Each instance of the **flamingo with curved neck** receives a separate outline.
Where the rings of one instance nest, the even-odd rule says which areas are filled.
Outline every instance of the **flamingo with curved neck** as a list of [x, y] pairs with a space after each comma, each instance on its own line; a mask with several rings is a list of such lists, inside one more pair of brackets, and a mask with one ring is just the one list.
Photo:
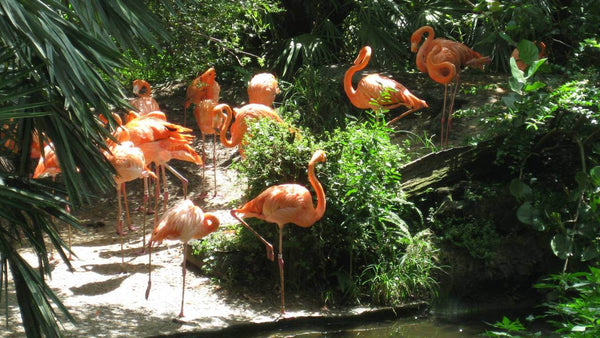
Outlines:
[[[411, 51], [417, 53], [416, 60], [417, 67], [420, 71], [429, 75], [432, 80], [444, 85], [444, 100], [441, 121], [441, 145], [444, 146], [448, 144], [448, 136], [451, 125], [454, 100], [459, 87], [460, 73], [461, 69], [468, 66], [483, 70], [484, 65], [491, 63], [491, 57], [484, 56], [463, 44], [458, 42], [440, 38], [435, 38], [435, 32], [431, 26], [423, 26], [416, 30], [411, 36]], [[446, 118], [447, 87], [453, 81], [455, 82], [448, 109], [448, 113]], [[427, 34], [425, 41], [419, 46], [423, 38], [423, 34]]]
[[[266, 246], [268, 259], [274, 260], [273, 246], [248, 225], [242, 218], [254, 217], [268, 222], [277, 224], [279, 231], [279, 243], [278, 260], [280, 275], [281, 305], [281, 314], [285, 314], [284, 287], [284, 265], [282, 244], [283, 234], [283, 228], [287, 223], [292, 223], [304, 228], [308, 228], [323, 217], [326, 209], [326, 201], [324, 189], [315, 174], [315, 163], [327, 161], [325, 151], [316, 150], [308, 164], [308, 180], [316, 193], [317, 201], [316, 208], [313, 204], [312, 195], [306, 187], [298, 184], [282, 184], [269, 187], [255, 198], [240, 208], [231, 210], [231, 215], [237, 219], [261, 241]], [[242, 214], [241, 218], [238, 214]]]
[[[248, 104], [239, 108], [232, 109], [229, 105], [223, 103], [215, 106], [213, 110], [216, 114], [225, 114], [225, 120], [221, 127], [219, 137], [222, 144], [229, 149], [239, 145], [238, 151], [242, 157], [244, 156], [243, 152], [242, 141], [244, 136], [247, 131], [247, 121], [252, 119], [263, 118], [269, 118], [281, 123], [283, 123], [283, 121], [279, 115], [270, 107], [260, 104]], [[230, 138], [228, 139], [226, 134], [229, 129]], [[235, 115], [235, 120], [232, 124], [231, 122]]]
[[389, 110], [404, 106], [410, 109], [387, 123], [388, 125], [413, 112], [429, 106], [425, 102], [414, 95], [404, 86], [398, 82], [387, 77], [377, 74], [371, 74], [364, 77], [359, 81], [356, 90], [352, 85], [352, 78], [355, 73], [365, 68], [370, 60], [372, 51], [370, 46], [364, 46], [360, 51], [352, 66], [346, 72], [344, 78], [344, 89], [351, 103], [356, 107], [360, 109], [371, 109], [375, 110], [381, 108]]

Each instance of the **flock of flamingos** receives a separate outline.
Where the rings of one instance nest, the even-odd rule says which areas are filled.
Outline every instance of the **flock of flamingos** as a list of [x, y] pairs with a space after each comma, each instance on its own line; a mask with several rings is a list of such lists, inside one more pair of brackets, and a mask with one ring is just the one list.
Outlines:
[[[130, 230], [135, 230], [130, 221], [126, 196], [125, 183], [141, 177], [144, 181], [143, 209], [151, 210], [148, 177], [156, 180], [156, 191], [154, 204], [155, 226], [147, 245], [149, 249], [149, 279], [146, 294], [147, 300], [151, 286], [151, 248], [166, 239], [181, 241], [184, 245], [192, 239], [199, 239], [215, 231], [220, 225], [219, 219], [211, 213], [206, 213], [187, 198], [187, 180], [167, 163], [172, 159], [188, 161], [204, 167], [203, 158], [191, 146], [192, 130], [186, 127], [188, 110], [192, 110], [200, 130], [203, 155], [205, 135], [213, 135], [213, 164], [215, 160], [216, 134], [225, 147], [237, 147], [243, 159], [243, 137], [247, 128], [247, 121], [260, 118], [269, 118], [279, 122], [284, 122], [272, 107], [275, 97], [279, 92], [277, 80], [272, 74], [262, 73], [253, 77], [248, 86], [249, 104], [233, 109], [225, 103], [219, 103], [220, 86], [217, 82], [215, 69], [210, 68], [191, 83], [187, 89], [184, 105], [184, 126], [170, 123], [151, 94], [151, 86], [144, 80], [133, 81], [133, 93], [137, 96], [129, 102], [135, 110], [128, 113], [123, 122], [115, 113], [115, 119], [119, 125], [113, 134], [115, 140], [106, 140], [110, 150], [105, 154], [118, 173], [115, 177], [118, 205], [116, 233], [124, 236], [123, 223], [122, 195], [125, 203], [125, 221]], [[310, 227], [323, 216], [326, 208], [325, 193], [315, 174], [315, 163], [327, 161], [325, 153], [318, 149], [308, 163], [308, 178], [317, 198], [317, 206], [313, 205], [312, 195], [306, 187], [296, 184], [283, 184], [270, 187], [240, 208], [231, 210], [231, 214], [266, 246], [268, 260], [275, 261], [273, 246], [246, 223], [243, 218], [254, 217], [279, 226], [279, 245], [277, 258], [280, 272], [281, 314], [285, 314], [282, 236], [284, 224], [292, 223], [302, 227]], [[441, 143], [446, 146], [452, 119], [452, 107], [459, 83], [459, 70], [468, 66], [482, 69], [492, 60], [457, 42], [435, 37], [431, 26], [423, 26], [411, 35], [411, 51], [416, 53], [416, 67], [445, 88], [442, 116]], [[391, 120], [389, 124], [417, 110], [428, 107], [427, 103], [414, 95], [400, 83], [378, 74], [365, 75], [354, 89], [352, 82], [353, 75], [367, 66], [372, 52], [370, 46], [364, 46], [343, 79], [344, 89], [351, 103], [359, 109], [393, 109], [404, 105], [408, 110]], [[165, 170], [169, 170], [183, 182], [184, 199], [163, 212], [163, 216], [157, 221], [159, 186], [163, 183], [163, 205], [166, 210], [168, 198]], [[47, 144], [34, 174], [34, 179], [47, 174], [54, 178], [61, 170], [51, 144]], [[182, 299], [179, 317], [183, 317], [186, 268], [186, 258], [184, 249]], [[448, 108], [446, 108], [447, 87], [455, 81]], [[148, 168], [153, 162], [154, 170]]]

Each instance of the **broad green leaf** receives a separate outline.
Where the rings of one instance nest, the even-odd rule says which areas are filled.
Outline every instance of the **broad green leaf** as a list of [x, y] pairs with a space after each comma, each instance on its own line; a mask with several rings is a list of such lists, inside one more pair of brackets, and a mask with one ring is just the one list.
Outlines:
[[590, 177], [593, 185], [596, 187], [600, 186], [600, 166], [594, 166], [590, 171]]
[[581, 256], [581, 261], [588, 261], [596, 258], [600, 256], [600, 249], [597, 244], [595, 245], [590, 245], [588, 246], [582, 251]]
[[557, 234], [552, 238], [551, 243], [551, 247], [555, 255], [563, 260], [567, 258], [572, 251], [573, 240], [565, 235], [561, 233], [562, 234]]
[[509, 189], [511, 194], [518, 199], [523, 199], [530, 195], [532, 191], [532, 190], [529, 186], [518, 179], [513, 179], [510, 184]]
[[546, 86], [546, 84], [542, 82], [537, 81], [532, 84], [527, 84], [524, 89], [524, 91], [528, 92], [532, 92], [537, 90]]
[[532, 225], [535, 229], [542, 232], [545, 228], [541, 220], [541, 213], [539, 209], [534, 208], [530, 202], [525, 202], [518, 208], [517, 213], [517, 217], [521, 222], [525, 224]]
[[524, 63], [528, 65], [532, 65], [534, 61], [538, 59], [539, 55], [539, 51], [536, 45], [532, 41], [526, 40], [522, 40], [518, 43], [517, 48], [519, 52], [519, 57]]

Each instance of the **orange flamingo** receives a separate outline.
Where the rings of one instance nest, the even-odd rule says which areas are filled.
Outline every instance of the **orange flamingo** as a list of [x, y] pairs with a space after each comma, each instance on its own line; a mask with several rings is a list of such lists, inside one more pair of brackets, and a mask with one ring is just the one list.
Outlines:
[[[221, 128], [224, 121], [222, 115], [217, 113], [214, 109], [217, 103], [217, 102], [210, 99], [202, 100], [194, 107], [194, 114], [201, 133], [202, 154], [204, 158], [205, 150], [205, 135], [213, 134], [213, 162], [214, 184], [214, 197], [217, 193], [216, 162], [216, 134]], [[202, 178], [203, 183], [202, 188], [202, 196], [204, 194], [205, 168], [203, 165]]]
[[[285, 224], [292, 223], [304, 228], [310, 227], [323, 216], [326, 209], [325, 191], [315, 176], [315, 163], [320, 162], [326, 162], [325, 152], [318, 150], [313, 154], [308, 166], [308, 175], [309, 181], [317, 196], [317, 204], [314, 208], [312, 194], [303, 186], [296, 184], [285, 184], [273, 186], [268, 188], [255, 198], [238, 209], [231, 210], [231, 215], [237, 219], [259, 239], [265, 244], [267, 251], [267, 256], [272, 262], [274, 259], [273, 246], [268, 242], [246, 223], [242, 218], [254, 217], [268, 222], [277, 224], [279, 229], [279, 243], [278, 260], [280, 275], [281, 305], [281, 314], [285, 314], [284, 289], [284, 265], [282, 245], [283, 229]], [[242, 214], [241, 218], [237, 214]]]
[[137, 79], [133, 81], [133, 92], [137, 97], [129, 101], [130, 105], [136, 109], [142, 115], [155, 111], [160, 111], [160, 108], [157, 102], [152, 96], [152, 90], [150, 84], [144, 80]]
[[[44, 147], [44, 156], [40, 155], [38, 163], [34, 171], [33, 178], [35, 179], [40, 178], [45, 176], [49, 176], [52, 178], [52, 182], [56, 180], [56, 176], [61, 173], [60, 165], [52, 144], [50, 143]], [[72, 261], [72, 254], [71, 250], [72, 240], [72, 231], [69, 223], [68, 228], [68, 244], [69, 254], [68, 259]], [[32, 145], [32, 155], [34, 151], [34, 143], [39, 147], [39, 142], [34, 142]], [[70, 213], [70, 207], [68, 204], [65, 206], [65, 210]], [[35, 132], [34, 139], [37, 138], [37, 132]]]
[[273, 103], [275, 99], [276, 95], [280, 93], [278, 82], [274, 75], [269, 73], [260, 73], [255, 75], [254, 75], [248, 84], [247, 92], [248, 92], [249, 103], [253, 103], [267, 105], [265, 106], [273, 107]]
[[[232, 109], [228, 104], [218, 104], [214, 109], [214, 111], [220, 114], [225, 114], [225, 120], [221, 128], [220, 135], [220, 140], [223, 145], [228, 148], [231, 148], [239, 145], [238, 151], [242, 157], [244, 156], [242, 144], [243, 137], [247, 131], [247, 121], [252, 119], [263, 118], [270, 118], [278, 122], [283, 123], [283, 121], [279, 115], [270, 107], [260, 104], [248, 104], [241, 107]], [[230, 139], [227, 139], [226, 135], [228, 128], [230, 133]], [[232, 124], [231, 122], [235, 114], [235, 120]]]
[[[365, 68], [369, 62], [371, 57], [371, 47], [365, 45], [360, 51], [352, 66], [346, 72], [344, 78], [344, 89], [351, 103], [356, 107], [360, 109], [371, 109], [375, 110], [381, 107], [388, 110], [403, 106], [410, 109], [388, 122], [389, 126], [390, 125], [403, 117], [420, 109], [428, 107], [426, 102], [413, 95], [406, 87], [394, 80], [379, 74], [371, 74], [364, 77], [359, 81], [356, 90], [352, 86], [352, 78], [355, 73]], [[387, 92], [389, 96], [383, 95]]]
[[[166, 178], [165, 168], [175, 175], [182, 183], [184, 198], [187, 198], [187, 192], [188, 180], [171, 166], [167, 163], [172, 159], [182, 160], [194, 163], [203, 167], [203, 162], [201, 158], [191, 146], [186, 139], [165, 138], [154, 141], [141, 143], [138, 146], [145, 156], [147, 163], [155, 163], [158, 178], [158, 172], [160, 169], [163, 183], [163, 191], [164, 209], [166, 209], [168, 202], [168, 188]], [[155, 207], [158, 203], [158, 197], [159, 181], [157, 178], [156, 189], [156, 194]]]
[[[123, 237], [126, 233], [123, 230], [122, 224], [123, 224], [121, 200], [122, 196], [126, 207], [126, 214], [129, 230], [133, 231], [136, 230], [131, 224], [129, 218], [126, 195], [125, 183], [135, 179], [150, 176], [157, 178], [151, 171], [147, 169], [144, 155], [140, 149], [135, 146], [132, 142], [127, 141], [120, 144], [115, 144], [110, 147], [110, 152], [105, 153], [105, 155], [114, 168], [117, 174], [114, 178], [116, 186], [118, 206], [117, 217], [117, 228], [116, 232], [120, 235], [122, 264], [124, 264], [123, 241]], [[145, 234], [145, 216], [143, 226]]]
[[145, 298], [148, 299], [151, 287], [151, 256], [153, 244], [161, 244], [163, 240], [180, 240], [183, 244], [182, 282], [182, 295], [180, 317], [184, 317], [184, 301], [187, 253], [186, 245], [190, 239], [200, 239], [217, 230], [220, 224], [219, 219], [214, 215], [210, 213], [204, 213], [201, 208], [193, 204], [191, 200], [184, 199], [180, 201], [172, 207], [165, 213], [160, 222], [154, 229], [149, 242], [149, 278]]
[[[430, 78], [439, 83], [444, 85], [444, 100], [441, 121], [441, 145], [445, 146], [448, 142], [449, 129], [451, 128], [452, 116], [454, 101], [460, 82], [459, 72], [463, 68], [469, 66], [483, 70], [484, 65], [491, 63], [491, 57], [484, 56], [461, 43], [439, 38], [435, 38], [435, 32], [431, 26], [423, 26], [416, 30], [411, 37], [411, 51], [417, 53], [416, 60], [417, 68], [422, 72], [429, 74]], [[455, 82], [448, 109], [447, 119], [446, 116], [447, 86], [453, 81]], [[427, 34], [426, 40], [419, 46], [422, 40], [424, 34]]]
[[209, 99], [217, 103], [219, 102], [220, 91], [220, 87], [216, 80], [216, 70], [212, 67], [193, 80], [186, 90], [186, 97], [184, 103], [184, 126], [187, 126], [186, 120], [188, 107], [192, 104], [197, 105], [203, 100]]
[[[163, 119], [164, 114], [161, 112], [151, 112], [151, 113], [134, 118], [118, 129], [115, 133], [115, 138], [119, 141], [131, 141], [134, 145], [139, 146], [144, 143], [156, 141], [162, 139], [166, 139], [173, 138], [173, 139], [190, 141], [195, 138], [191, 133], [191, 129], [169, 122]], [[149, 197], [147, 190], [147, 178], [144, 182], [145, 189], [144, 200], [147, 201]], [[168, 191], [164, 191], [163, 194], [168, 197]], [[135, 116], [135, 113], [130, 112], [129, 116]], [[151, 157], [151, 154], [145, 154], [145, 156]], [[168, 201], [164, 200], [165, 206]]]
[[[520, 59], [519, 55], [519, 51], [516, 47], [511, 54], [511, 58], [515, 59], [517, 66], [521, 71], [525, 71], [529, 65], [524, 62], [524, 61]], [[546, 46], [544, 42], [539, 42], [538, 47], [539, 45], [539, 51], [538, 60], [546, 56], [545, 50]], [[535, 45], [536, 41], [534, 41]]]

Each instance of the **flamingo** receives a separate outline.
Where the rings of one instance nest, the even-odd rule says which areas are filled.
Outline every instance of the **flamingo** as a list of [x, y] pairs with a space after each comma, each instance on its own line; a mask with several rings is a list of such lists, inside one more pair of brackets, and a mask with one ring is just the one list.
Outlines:
[[[283, 228], [285, 224], [292, 223], [304, 228], [310, 227], [323, 216], [326, 209], [326, 203], [324, 189], [315, 176], [315, 163], [326, 161], [326, 154], [321, 150], [316, 150], [308, 164], [308, 175], [309, 181], [317, 196], [317, 206], [313, 207], [313, 199], [310, 192], [304, 186], [297, 184], [283, 184], [270, 187], [240, 208], [231, 210], [231, 215], [238, 220], [260, 240], [266, 246], [268, 260], [274, 261], [273, 246], [268, 242], [246, 223], [242, 218], [254, 217], [268, 222], [277, 224], [279, 229], [279, 243], [278, 260], [280, 276], [281, 304], [281, 314], [285, 314], [284, 289], [284, 265], [282, 244]], [[241, 218], [238, 214], [242, 214]]]
[[[436, 82], [444, 85], [444, 100], [441, 121], [441, 146], [447, 145], [449, 130], [451, 126], [454, 101], [459, 85], [459, 73], [461, 69], [467, 66], [478, 68], [482, 70], [484, 65], [491, 63], [491, 57], [484, 56], [461, 43], [441, 38], [435, 38], [435, 32], [431, 26], [423, 26], [416, 30], [411, 36], [411, 51], [416, 54], [416, 63], [417, 67], [421, 72], [429, 74], [430, 78]], [[446, 120], [446, 108], [447, 92], [448, 84], [455, 82], [453, 91], [448, 108], [447, 121]], [[426, 40], [419, 46], [422, 40], [424, 34], [427, 34]]]
[[[409, 108], [408, 110], [397, 117], [388, 122], [388, 126], [392, 124], [403, 117], [420, 109], [428, 107], [427, 103], [414, 95], [404, 86], [396, 81], [379, 74], [371, 74], [364, 77], [359, 81], [356, 90], [352, 86], [352, 77], [356, 72], [365, 68], [370, 60], [372, 51], [370, 46], [363, 46], [360, 51], [352, 66], [346, 72], [344, 78], [344, 89], [351, 103], [356, 107], [360, 109], [371, 109], [375, 110], [380, 107], [390, 110], [402, 106]], [[389, 97], [383, 96], [387, 92], [389, 93]]]
[[[38, 163], [35, 169], [32, 177], [35, 179], [40, 178], [44, 176], [49, 176], [52, 178], [52, 182], [56, 180], [56, 176], [61, 173], [60, 165], [52, 144], [51, 143], [44, 146], [44, 156], [41, 156], [41, 152], [38, 154], [40, 155]], [[69, 254], [68, 259], [72, 261], [72, 254], [71, 250], [72, 240], [72, 232], [70, 224], [68, 224], [68, 244]], [[39, 146], [39, 142], [34, 142], [32, 145], [32, 158], [34, 153], [35, 145]], [[65, 206], [65, 210], [70, 213], [70, 208], [68, 204]], [[34, 140], [37, 138], [37, 133], [35, 133]]]
[[[242, 157], [244, 156], [243, 152], [242, 143], [243, 138], [247, 130], [247, 120], [262, 118], [270, 118], [278, 122], [283, 123], [283, 121], [279, 115], [270, 107], [260, 104], [248, 104], [241, 107], [232, 109], [228, 104], [219, 104], [212, 110], [225, 115], [225, 121], [222, 126], [220, 132], [220, 140], [223, 145], [228, 148], [231, 148], [239, 145], [238, 151]], [[230, 139], [227, 139], [226, 135], [228, 128], [230, 133]], [[234, 114], [235, 111], [235, 121], [231, 124]]]
[[[167, 163], [172, 159], [187, 161], [203, 166], [203, 160], [190, 145], [186, 139], [166, 138], [154, 141], [141, 143], [138, 146], [143, 153], [148, 163], [155, 163], [157, 174], [160, 169], [163, 182], [163, 191], [164, 209], [166, 209], [168, 202], [168, 189], [166, 179], [165, 167], [181, 181], [183, 186], [184, 198], [187, 198], [187, 190], [188, 180], [171, 166]], [[157, 179], [156, 190], [157, 190], [155, 206], [158, 204], [158, 199], [159, 179]]]
[[280, 93], [278, 82], [274, 75], [269, 73], [260, 73], [255, 75], [254, 75], [248, 84], [247, 92], [248, 92], [249, 103], [253, 103], [262, 104], [267, 106], [272, 107], [276, 95]]
[[129, 101], [130, 105], [134, 107], [142, 115], [155, 111], [160, 111], [160, 108], [157, 102], [151, 95], [152, 90], [150, 84], [144, 80], [137, 79], [133, 81], [133, 92], [137, 97]]
[[[134, 145], [139, 146], [144, 143], [168, 138], [179, 139], [189, 141], [193, 140], [194, 136], [190, 134], [192, 130], [176, 124], [168, 122], [164, 118], [164, 113], [157, 111], [144, 115], [131, 118], [131, 116], [137, 116], [136, 112], [129, 112], [127, 123], [121, 127], [117, 129], [114, 135], [118, 141], [131, 141]], [[147, 190], [147, 177], [144, 181], [145, 192], [144, 195], [144, 201], [147, 201], [149, 197]], [[168, 191], [163, 193], [168, 199]], [[169, 201], [165, 200], [165, 205]], [[150, 156], [148, 153], [144, 155]]]
[[[205, 135], [213, 134], [213, 161], [214, 183], [214, 191], [215, 189], [214, 197], [217, 193], [216, 162], [216, 135], [219, 129], [220, 130], [223, 123], [222, 115], [218, 115], [214, 108], [218, 102], [210, 99], [202, 100], [194, 107], [194, 114], [201, 133], [202, 154], [205, 155]], [[203, 183], [202, 188], [204, 193], [205, 168], [203, 165], [202, 178]]]
[[219, 102], [220, 91], [220, 87], [216, 80], [216, 70], [212, 67], [193, 80], [186, 90], [186, 97], [184, 103], [184, 126], [187, 126], [186, 121], [188, 107], [192, 104], [197, 105], [203, 100], [209, 99], [217, 103]]
[[220, 224], [219, 219], [214, 215], [210, 213], [204, 213], [201, 208], [195, 205], [191, 200], [186, 199], [180, 201], [168, 210], [163, 216], [160, 222], [154, 229], [149, 242], [149, 278], [145, 298], [148, 299], [151, 287], [151, 260], [152, 246], [155, 244], [159, 245], [165, 239], [182, 241], [183, 245], [182, 284], [182, 293], [181, 308], [179, 317], [184, 317], [184, 301], [186, 268], [187, 252], [185, 248], [189, 240], [194, 239], [200, 239], [217, 230]]
[[[120, 235], [121, 243], [121, 250], [122, 264], [124, 264], [123, 243], [123, 237], [126, 233], [123, 231], [122, 226], [123, 221], [122, 216], [122, 211], [121, 200], [122, 196], [125, 203], [128, 226], [129, 230], [134, 231], [135, 229], [131, 224], [129, 219], [125, 187], [125, 183], [135, 179], [150, 176], [157, 178], [151, 171], [147, 169], [143, 152], [130, 141], [127, 141], [120, 144], [115, 144], [110, 147], [110, 152], [104, 154], [114, 167], [117, 174], [114, 178], [116, 186], [118, 206], [117, 217], [117, 228], [116, 232]], [[145, 217], [143, 226], [145, 231]]]
[[[521, 71], [525, 71], [525, 69], [530, 65], [521, 60], [519, 56], [519, 52], [518, 48], [515, 48], [511, 54], [511, 58], [514, 58], [516, 62], [517, 66]], [[544, 42], [539, 42], [539, 51], [538, 60], [546, 56], [545, 50], [546, 46]], [[532, 42], [535, 44], [536, 42], [537, 41]]]

